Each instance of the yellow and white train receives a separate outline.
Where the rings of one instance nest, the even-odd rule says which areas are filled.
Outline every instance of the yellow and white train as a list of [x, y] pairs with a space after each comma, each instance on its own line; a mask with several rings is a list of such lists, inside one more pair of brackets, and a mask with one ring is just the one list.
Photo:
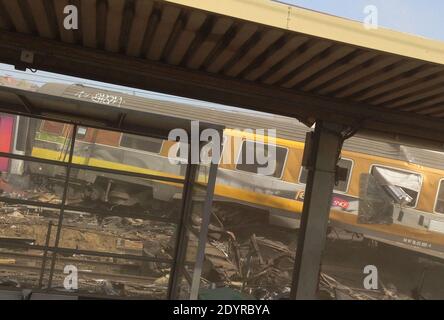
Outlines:
[[[345, 142], [339, 164], [347, 173], [345, 181], [340, 181], [336, 186], [332, 200], [330, 219], [331, 227], [359, 234], [364, 237], [444, 259], [444, 154], [383, 142], [353, 137]], [[224, 147], [231, 146], [228, 151], [224, 150], [223, 157], [229, 156], [234, 161], [221, 161], [215, 188], [215, 202], [229, 201], [266, 210], [269, 214], [270, 223], [297, 229], [303, 202], [306, 177], [306, 170], [301, 166], [305, 135], [309, 129], [291, 119], [268, 116], [258, 113], [234, 111], [228, 108], [222, 109], [204, 105], [195, 105], [163, 100], [154, 100], [76, 85], [48, 84], [40, 88], [39, 92], [102, 103], [122, 105], [158, 113], [180, 115], [189, 119], [222, 124], [229, 128], [224, 131]], [[174, 176], [184, 175], [184, 166], [171, 164], [167, 159], [169, 152], [176, 142], [159, 140], [85, 127], [79, 127], [73, 161], [91, 166], [146, 173]], [[244, 128], [257, 129], [276, 129], [276, 167], [273, 175], [266, 176], [256, 174], [260, 164], [246, 164], [239, 163], [245, 152], [246, 142], [257, 138], [254, 134], [243, 131]], [[64, 124], [42, 121], [36, 126], [31, 126], [26, 130], [33, 130], [32, 155], [41, 158], [59, 160], [66, 152], [67, 131]], [[177, 186], [156, 183], [152, 185], [154, 199], [168, 200], [178, 195]], [[11, 148], [22, 149], [23, 139], [17, 136], [21, 121], [19, 117], [14, 117], [16, 131], [11, 131]], [[241, 144], [228, 143], [233, 138], [241, 139]], [[17, 170], [12, 162], [7, 169], [3, 163], [4, 170]], [[44, 173], [40, 167], [39, 174], [54, 174], [54, 170]], [[10, 115], [2, 115], [3, 124]], [[89, 176], [90, 182], [94, 183], [95, 177]], [[204, 167], [199, 174], [206, 175]]]

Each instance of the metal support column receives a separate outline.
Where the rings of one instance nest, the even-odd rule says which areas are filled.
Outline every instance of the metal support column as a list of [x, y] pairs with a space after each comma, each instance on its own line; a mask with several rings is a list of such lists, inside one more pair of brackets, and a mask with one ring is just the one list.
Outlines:
[[178, 300], [178, 292], [182, 275], [181, 269], [184, 268], [185, 259], [188, 242], [186, 240], [186, 223], [191, 206], [193, 185], [198, 168], [197, 164], [191, 164], [191, 154], [189, 146], [189, 156], [185, 179], [185, 183], [182, 198], [182, 204], [180, 220], [177, 226], [177, 231], [174, 258], [173, 256], [174, 261], [171, 268], [167, 297], [170, 300]]
[[[63, 223], [64, 215], [68, 193], [71, 172], [76, 140], [78, 128], [78, 124], [74, 124], [72, 128], [68, 161], [66, 169], [66, 173], [62, 198], [61, 201], [61, 205], [58, 222], [55, 241], [54, 246], [57, 249], [59, 245]], [[48, 285], [47, 289], [50, 290], [52, 287], [52, 283], [54, 274], [57, 257], [57, 251], [54, 251], [52, 256], [50, 272], [48, 281]]]
[[197, 300], [199, 292], [203, 264], [204, 262], [207, 239], [208, 232], [212, 209], [212, 205], [217, 174], [218, 168], [218, 163], [211, 163], [210, 168], [208, 181], [207, 188], [207, 194], [205, 200], [203, 209], [201, 226], [199, 235], [199, 239], [197, 253], [192, 280], [191, 287], [190, 300]]
[[306, 187], [304, 203], [293, 275], [293, 280], [290, 298], [308, 300], [316, 299], [316, 296], [318, 287], [322, 255], [325, 245], [332, 195], [335, 183], [335, 178], [337, 165], [344, 138], [342, 134], [343, 127], [338, 125], [327, 123], [317, 122], [314, 133], [311, 133], [311, 139], [307, 139], [304, 154], [304, 164], [308, 171], [308, 177]]
[[[199, 230], [192, 231], [192, 226], [190, 225], [194, 202], [193, 195], [195, 188], [198, 188], [197, 184], [200, 184], [199, 179], [202, 175], [199, 169], [206, 165], [200, 160], [200, 164], [193, 164], [191, 160], [191, 152], [189, 153], [187, 174], [183, 196], [181, 220], [179, 226], [179, 232], [176, 244], [176, 252], [170, 280], [168, 298], [171, 299], [178, 299], [180, 283], [183, 278], [190, 284], [190, 291], [189, 300], [197, 300], [200, 288], [202, 270], [205, 258], [205, 252], [210, 221], [211, 220], [212, 206], [219, 162], [221, 156], [220, 152], [215, 153], [214, 148], [209, 169], [207, 182], [199, 186], [206, 185], [206, 195], [203, 203], [202, 212], [202, 217]], [[186, 257], [189, 246], [187, 233], [192, 232], [197, 238], [197, 247], [195, 261], [193, 261], [193, 270], [191, 276], [185, 268]], [[200, 142], [198, 151], [201, 152], [203, 146]], [[218, 133], [221, 138], [224, 135], [221, 129]], [[222, 149], [220, 143], [218, 150]]]

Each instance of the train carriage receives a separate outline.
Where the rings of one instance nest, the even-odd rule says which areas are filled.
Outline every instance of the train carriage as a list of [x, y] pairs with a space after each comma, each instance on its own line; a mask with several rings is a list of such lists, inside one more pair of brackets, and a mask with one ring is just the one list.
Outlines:
[[[365, 238], [387, 243], [444, 259], [444, 154], [390, 143], [354, 137], [345, 142], [339, 163], [344, 175], [334, 189], [330, 219], [331, 228], [345, 230], [352, 235], [358, 234]], [[138, 97], [76, 85], [48, 84], [40, 88], [40, 92], [94, 102], [134, 108], [155, 113], [179, 115], [189, 119], [222, 124], [228, 128], [224, 131], [223, 150], [215, 190], [215, 202], [234, 202], [268, 211], [270, 223], [289, 228], [298, 228], [303, 201], [307, 173], [302, 164], [305, 136], [309, 129], [293, 119], [250, 112], [241, 112], [228, 109]], [[84, 126], [77, 130], [73, 162], [89, 165], [93, 167], [175, 176], [184, 176], [186, 167], [177, 162], [171, 162], [169, 156], [172, 152], [180, 160], [176, 142], [143, 137]], [[0, 152], [12, 152], [31, 155], [39, 158], [66, 161], [72, 134], [64, 124], [45, 120], [39, 120], [2, 114], [0, 125], [2, 140]], [[112, 175], [76, 172], [76, 179], [86, 181], [92, 186], [100, 185], [101, 192], [106, 192], [106, 199], [124, 204], [130, 200], [137, 187], [123, 188], [118, 184], [126, 186], [141, 184], [151, 187], [153, 200], [166, 201], [181, 195], [180, 190], [174, 185], [157, 182], [148, 182], [137, 179], [122, 181]], [[244, 130], [248, 129], [277, 129], [277, 136], [274, 142], [276, 148], [275, 171], [269, 175], [257, 174], [263, 164], [255, 161], [246, 165], [242, 160], [245, 156], [247, 145], [252, 140], [258, 149], [269, 138]], [[14, 160], [10, 163], [0, 158], [0, 170], [5, 173], [20, 175], [28, 173], [41, 176], [56, 177], [59, 173], [56, 169], [34, 165], [25, 165], [21, 160]], [[204, 180], [207, 172], [204, 165], [200, 172], [200, 179]], [[114, 183], [114, 188], [109, 186], [110, 181]]]

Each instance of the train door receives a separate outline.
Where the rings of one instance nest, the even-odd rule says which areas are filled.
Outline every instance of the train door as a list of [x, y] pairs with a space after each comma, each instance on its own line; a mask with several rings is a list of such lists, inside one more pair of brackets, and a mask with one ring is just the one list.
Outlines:
[[[11, 152], [14, 133], [14, 117], [6, 115], [0, 115], [0, 152], [8, 153]], [[10, 160], [5, 158], [0, 158], [0, 172], [9, 172]]]

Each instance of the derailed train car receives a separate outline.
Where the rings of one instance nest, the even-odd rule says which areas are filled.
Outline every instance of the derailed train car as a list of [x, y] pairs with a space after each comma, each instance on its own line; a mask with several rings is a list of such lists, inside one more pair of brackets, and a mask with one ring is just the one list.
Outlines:
[[[339, 165], [345, 174], [342, 180], [337, 183], [332, 200], [330, 219], [332, 229], [346, 230], [352, 239], [355, 235], [443, 258], [444, 252], [444, 155], [440, 153], [354, 137], [345, 142]], [[309, 129], [292, 120], [281, 117], [268, 118], [261, 114], [236, 112], [163, 100], [154, 100], [76, 85], [47, 84], [38, 90], [42, 92], [104, 104], [148, 110], [152, 113], [177, 114], [190, 119], [222, 124], [229, 128], [224, 131], [223, 153], [219, 168], [215, 191], [215, 201], [222, 205], [226, 201], [261, 209], [268, 213], [270, 223], [289, 228], [298, 228], [307, 174], [301, 164], [304, 145], [305, 134]], [[176, 154], [177, 160], [181, 158], [175, 141], [164, 141], [86, 127], [77, 128], [73, 162], [112, 169], [175, 176], [184, 176], [184, 167], [178, 162], [170, 162], [171, 154]], [[39, 158], [61, 160], [67, 157], [72, 133], [63, 124], [59, 123], [2, 115], [1, 135], [10, 138], [0, 147], [13, 149], [17, 153], [26, 152]], [[112, 204], [130, 205], [139, 200], [137, 185], [150, 186], [152, 195], [143, 194], [142, 198], [164, 201], [180, 196], [180, 189], [170, 184], [133, 178], [123, 182], [118, 176], [79, 171], [74, 173], [75, 178], [88, 184], [88, 189], [83, 191], [83, 196], [99, 198]], [[256, 161], [248, 165], [241, 161], [245, 157], [248, 141], [255, 141], [256, 148], [266, 148], [260, 143], [268, 138], [260, 136], [246, 129], [277, 129], [276, 156], [273, 174], [263, 176], [257, 172], [264, 165]], [[12, 163], [0, 163], [1, 170], [20, 175], [27, 172], [34, 176], [56, 178], [60, 173], [54, 168], [42, 167], [37, 164], [24, 165], [17, 159]], [[204, 166], [199, 173], [201, 179], [205, 179], [206, 171]], [[16, 134], [26, 131], [26, 136]]]

